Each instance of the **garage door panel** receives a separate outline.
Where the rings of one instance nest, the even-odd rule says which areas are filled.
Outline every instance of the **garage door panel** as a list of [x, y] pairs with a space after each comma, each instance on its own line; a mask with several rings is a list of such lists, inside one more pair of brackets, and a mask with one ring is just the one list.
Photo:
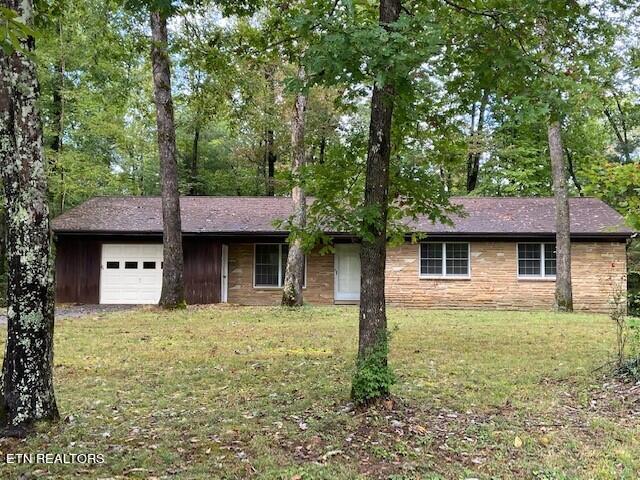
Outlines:
[[[155, 304], [159, 302], [162, 283], [162, 244], [104, 244], [102, 250], [100, 293], [100, 302], [110, 304]], [[147, 268], [144, 267], [147, 261]], [[152, 264], [156, 268], [151, 268]]]

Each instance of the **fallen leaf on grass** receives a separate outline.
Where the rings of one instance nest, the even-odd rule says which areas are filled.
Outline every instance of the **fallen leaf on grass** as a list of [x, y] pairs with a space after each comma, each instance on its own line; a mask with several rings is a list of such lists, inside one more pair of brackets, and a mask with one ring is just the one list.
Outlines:
[[514, 440], [514, 447], [517, 448], [521, 448], [523, 444], [523, 442], [520, 438], [519, 436], [516, 436]]
[[413, 433], [420, 435], [426, 435], [428, 431], [427, 430], [426, 428], [420, 425], [411, 425], [410, 427], [410, 431]]
[[143, 468], [132, 468], [128, 470], [126, 470], [123, 472], [126, 476], [127, 475], [131, 473], [141, 473], [150, 472], [150, 470]]
[[331, 450], [323, 455], [321, 458], [322, 461], [326, 461], [329, 458], [336, 455], [343, 453], [342, 450]]

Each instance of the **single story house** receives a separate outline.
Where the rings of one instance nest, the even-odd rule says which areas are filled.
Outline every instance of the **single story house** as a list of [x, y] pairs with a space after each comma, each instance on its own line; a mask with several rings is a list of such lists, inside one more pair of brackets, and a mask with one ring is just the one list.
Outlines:
[[[432, 223], [425, 217], [409, 223], [411, 231], [427, 234], [423, 241], [389, 248], [387, 258], [386, 296], [389, 304], [416, 307], [506, 309], [552, 309], [554, 301], [555, 265], [554, 202], [552, 198], [513, 198], [461, 197], [451, 201], [463, 206], [467, 216], [455, 217], [453, 226]], [[162, 224], [161, 201], [159, 197], [95, 197], [62, 214], [53, 221], [56, 246], [57, 302], [69, 303], [153, 304], [159, 301], [162, 273]], [[287, 218], [291, 212], [291, 199], [286, 197], [182, 197], [181, 201], [186, 297], [191, 304], [225, 302], [247, 305], [279, 304], [287, 256], [286, 231], [275, 229], [274, 221]], [[572, 277], [575, 309], [586, 311], [607, 311], [614, 286], [626, 287], [626, 244], [633, 232], [625, 225], [622, 216], [596, 198], [571, 198]], [[322, 255], [315, 251], [307, 254], [304, 297], [309, 304], [358, 303], [360, 293], [360, 261], [358, 240], [349, 234], [333, 232], [335, 252]]]

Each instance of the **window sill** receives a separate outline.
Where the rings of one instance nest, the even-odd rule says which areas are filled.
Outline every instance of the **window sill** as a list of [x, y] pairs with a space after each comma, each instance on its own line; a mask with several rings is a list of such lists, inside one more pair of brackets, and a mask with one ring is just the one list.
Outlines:
[[[254, 285], [253, 288], [255, 290], [282, 290], [283, 288], [284, 287], [278, 286], [258, 286]], [[306, 290], [307, 286], [303, 286], [303, 290]]]
[[452, 281], [459, 280], [464, 280], [468, 281], [471, 280], [471, 276], [457, 276], [453, 275], [441, 276], [426, 276], [420, 275], [418, 280], [454, 280]]
[[551, 277], [552, 276], [542, 277], [537, 277], [533, 276], [529, 277], [525, 276], [519, 276], [517, 277], [518, 281], [523, 281], [528, 282], [526, 281], [539, 282], [553, 282], [557, 281], [555, 276]]

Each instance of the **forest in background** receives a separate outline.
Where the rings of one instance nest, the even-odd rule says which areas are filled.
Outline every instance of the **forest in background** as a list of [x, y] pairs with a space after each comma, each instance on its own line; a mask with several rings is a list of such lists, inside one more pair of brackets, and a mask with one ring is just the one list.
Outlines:
[[[307, 85], [306, 147], [307, 165], [301, 175], [307, 193], [351, 205], [362, 195], [368, 134], [370, 84], [353, 74], [359, 67], [353, 64], [346, 82], [330, 66], [347, 64], [355, 48], [366, 58], [376, 39], [352, 34], [353, 44], [345, 44], [345, 37], [335, 33], [326, 52], [318, 52], [318, 44], [327, 49], [327, 35], [315, 45], [317, 27], [330, 16], [339, 17], [334, 1], [265, 4], [244, 15], [226, 12], [224, 3], [185, 2], [168, 23], [181, 188], [184, 195], [288, 195], [291, 190], [291, 119], [301, 57], [312, 75]], [[401, 99], [403, 106], [394, 118], [392, 164], [398, 192], [420, 195], [421, 188], [435, 195], [552, 196], [545, 102], [540, 102], [533, 83], [515, 85], [517, 59], [505, 54], [504, 27], [489, 28], [495, 21], [482, 15], [468, 15], [450, 2], [423, 2], [414, 15], [427, 15], [437, 28], [438, 38], [417, 39], [415, 54], [423, 64], [412, 72], [412, 88]], [[37, 53], [52, 215], [58, 214], [94, 195], [159, 195], [160, 189], [147, 17], [117, 1], [69, 0], [39, 3]], [[553, 82], [564, 87], [562, 127], [571, 194], [597, 196], [618, 210], [635, 229], [640, 229], [640, 86], [636, 79], [640, 64], [637, 13], [622, 2], [591, 2], [594, 37], [585, 40], [581, 55]], [[630, 285], [638, 292], [638, 248], [635, 244], [630, 251]], [[514, 51], [527, 49], [533, 39], [513, 37]], [[367, 10], [376, 6], [362, 1], [351, 8]], [[527, 2], [522, 2], [522, 16], [527, 14]]]

